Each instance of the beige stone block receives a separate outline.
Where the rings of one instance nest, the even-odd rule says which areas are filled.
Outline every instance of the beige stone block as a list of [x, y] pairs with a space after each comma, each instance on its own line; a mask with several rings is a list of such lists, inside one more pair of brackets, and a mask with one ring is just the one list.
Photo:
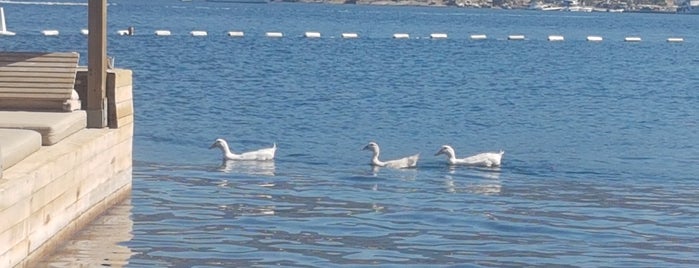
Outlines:
[[109, 105], [108, 123], [110, 128], [118, 128], [122, 125], [118, 124], [121, 122], [128, 123], [133, 120], [120, 120], [121, 118], [128, 117], [132, 117], [133, 113], [134, 113], [132, 101], [128, 100], [129, 101], [124, 101], [116, 103], [110, 104]]
[[25, 239], [20, 241], [15, 245], [11, 247], [4, 253], [0, 256], [0, 267], [12, 267], [21, 262], [24, 258], [24, 257], [28, 255], [28, 249], [29, 241]]
[[80, 162], [86, 161], [93, 158], [97, 155], [102, 154], [102, 148], [111, 141], [105, 137], [109, 134], [109, 129], [85, 129], [80, 132], [79, 135], [75, 135], [71, 137], [71, 139], [67, 140], [66, 143], [74, 145], [76, 154], [76, 160]]
[[0, 179], [0, 199], [0, 211], [4, 210], [20, 201], [25, 199], [31, 194], [33, 186], [33, 181], [30, 177], [26, 176], [16, 177], [17, 175], [13, 173], [7, 172], [5, 178]]
[[68, 153], [62, 154], [56, 154], [49, 156], [54, 158], [49, 162], [41, 167], [39, 171], [41, 171], [41, 175], [37, 176], [37, 180], [34, 186], [33, 192], [38, 191], [43, 188], [47, 187], [47, 185], [52, 184], [56, 187], [60, 188], [60, 184], [63, 184], [62, 180], [57, 180], [57, 178], [63, 178], [65, 174], [74, 173], [73, 166], [76, 161], [76, 155], [72, 150], [68, 150]]
[[120, 143], [116, 146], [116, 150], [117, 150], [114, 163], [113, 164], [116, 171], [120, 172], [127, 169], [131, 169], [133, 165], [132, 148], [132, 140], [128, 140]]
[[[46, 164], [35, 168], [34, 172], [28, 173], [32, 178], [34, 182], [32, 189], [32, 193], [33, 192], [51, 182], [55, 177], [53, 173], [53, 168], [50, 164]], [[30, 161], [36, 161], [33, 163], [41, 163], [34, 158]], [[41, 151], [37, 152], [41, 154]]]
[[133, 133], [134, 127], [133, 123], [128, 123], [130, 124], [125, 124], [119, 127], [118, 131], [114, 132], [117, 136], [117, 141], [120, 142], [127, 141], [125, 140], [133, 141]]
[[80, 136], [76, 136], [65, 142], [70, 143], [75, 146], [76, 160], [78, 162], [82, 162], [87, 161], [95, 156], [98, 152], [98, 144], [93, 141], [100, 139], [93, 134], [97, 134], [94, 131], [84, 130], [80, 134]]
[[109, 100], [115, 103], [126, 101], [132, 101], [133, 97], [133, 85], [129, 84], [127, 85], [120, 86], [116, 88], [114, 94], [114, 98]]
[[45, 206], [49, 203], [54, 201], [57, 198], [62, 195], [67, 191], [78, 181], [79, 177], [75, 176], [75, 170], [81, 167], [75, 167], [72, 171], [55, 178], [49, 183], [43, 187], [38, 189], [32, 194], [31, 211], [32, 212], [36, 211]]
[[[22, 241], [26, 237], [28, 228], [27, 227], [28, 223], [26, 218], [18, 223], [11, 226], [3, 227], [4, 232], [0, 233], [0, 245], [13, 246]], [[1, 255], [6, 252], [0, 252]]]
[[107, 78], [107, 87], [114, 88], [118, 88], [134, 84], [132, 79], [133, 75], [132, 70], [124, 69], [112, 69], [108, 71]]
[[28, 222], [28, 230], [26, 239], [30, 242], [29, 252], [31, 252], [42, 245], [61, 227], [55, 226], [62, 220], [56, 218], [65, 217], [69, 217], [63, 213], [54, 213], [54, 209], [56, 211], [59, 204], [53, 202], [30, 215]]
[[116, 103], [116, 112], [117, 118], [121, 118], [126, 116], [130, 116], [134, 114], [133, 102], [131, 101], [124, 101]]
[[120, 118], [116, 120], [116, 126], [119, 127], [123, 126], [124, 125], [133, 124], [134, 121], [133, 116], [127, 116]]
[[130, 169], [113, 175], [112, 179], [102, 184], [95, 188], [86, 196], [88, 203], [94, 204], [95, 203], [99, 203], [103, 201], [109, 197], [109, 195], [119, 189], [125, 188], [131, 188], [132, 175], [132, 171]]
[[25, 220], [30, 214], [30, 197], [26, 197], [25, 199], [22, 199], [6, 208], [0, 211], [0, 218], [2, 221], [0, 224], [1, 230], [3, 231]]

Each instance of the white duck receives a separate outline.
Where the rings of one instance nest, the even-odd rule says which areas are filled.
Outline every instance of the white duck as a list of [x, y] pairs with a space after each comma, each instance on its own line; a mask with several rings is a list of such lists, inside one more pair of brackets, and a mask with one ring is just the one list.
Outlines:
[[505, 151], [500, 150], [499, 152], [489, 152], [481, 153], [461, 159], [457, 158], [454, 150], [451, 146], [447, 145], [443, 145], [439, 151], [434, 155], [438, 155], [442, 154], [446, 155], [448, 163], [451, 165], [466, 165], [477, 166], [492, 167], [501, 165], [501, 159]]
[[384, 161], [379, 160], [380, 149], [377, 143], [371, 142], [365, 146], [362, 150], [373, 150], [373, 155], [371, 164], [375, 166], [381, 167], [398, 168], [412, 168], [416, 167], [419, 157], [419, 153], [414, 155], [394, 160]]
[[276, 149], [276, 143], [273, 144], [273, 147], [260, 149], [255, 151], [245, 152], [240, 154], [236, 154], [231, 151], [227, 143], [224, 139], [219, 138], [210, 146], [210, 150], [216, 147], [220, 148], [223, 154], [223, 159], [226, 160], [273, 160], [275, 155]]

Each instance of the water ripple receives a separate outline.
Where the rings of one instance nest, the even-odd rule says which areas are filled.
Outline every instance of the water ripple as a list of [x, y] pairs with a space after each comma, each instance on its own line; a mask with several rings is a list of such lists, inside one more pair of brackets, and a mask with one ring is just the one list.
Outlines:
[[[133, 191], [130, 200], [114, 213], [125, 221], [117, 227], [103, 222], [92, 227], [107, 227], [79, 239], [71, 250], [95, 265], [130, 265], [138, 267], [270, 267], [459, 266], [650, 267], [699, 266], [699, 205], [697, 113], [696, 66], [695, 17], [645, 14], [580, 14], [444, 8], [282, 4], [258, 5], [191, 2], [195, 9], [158, 1], [126, 0], [110, 9], [110, 26], [139, 24], [139, 32], [151, 32], [151, 27], [171, 26], [172, 31], [184, 33], [204, 26], [212, 35], [204, 39], [181, 34], [162, 39], [146, 34], [127, 37], [110, 36], [110, 51], [120, 65], [134, 69], [135, 123]], [[443, 157], [432, 156], [442, 144], [452, 144], [459, 155], [505, 149], [502, 168], [447, 167]], [[263, 163], [221, 162], [220, 152], [207, 149], [214, 138], [225, 138], [239, 151], [278, 143], [278, 159]], [[84, 37], [67, 35], [56, 39], [19, 34], [1, 45], [6, 50], [84, 50]], [[360, 148], [372, 139], [380, 143], [385, 160], [421, 152], [419, 167], [409, 170], [373, 169], [368, 165], [371, 155]], [[45, 20], [73, 30], [84, 26], [73, 6], [51, 6], [60, 16], [48, 14]], [[17, 31], [35, 31], [37, 14], [50, 13], [30, 5], [14, 5], [28, 10], [16, 17]], [[324, 35], [357, 29], [361, 37], [355, 40], [299, 38], [299, 33], [317, 27]], [[449, 40], [392, 40], [393, 31], [410, 31], [412, 36], [426, 36], [437, 30], [449, 32]], [[245, 39], [217, 36], [233, 26], [247, 31]], [[636, 45], [618, 41], [631, 31], [643, 35], [645, 41]], [[688, 36], [684, 44], [668, 45], [662, 36], [672, 33]], [[544, 41], [552, 29], [566, 33], [566, 41], [555, 43]], [[532, 38], [520, 43], [502, 39], [513, 32], [523, 32]], [[280, 39], [262, 38], [265, 30], [282, 30], [290, 35]], [[68, 263], [78, 257], [62, 251], [52, 263]], [[605, 35], [605, 42], [593, 44], [583, 41], [587, 34]], [[470, 32], [488, 33], [489, 41], [469, 41]], [[105, 241], [96, 254], [86, 241]]]

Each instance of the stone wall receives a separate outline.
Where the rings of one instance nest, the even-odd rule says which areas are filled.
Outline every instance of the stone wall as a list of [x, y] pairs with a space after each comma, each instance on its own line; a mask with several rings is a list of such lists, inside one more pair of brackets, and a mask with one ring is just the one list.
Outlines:
[[11, 167], [4, 170], [0, 183], [0, 267], [30, 267], [84, 226], [89, 223], [111, 206], [121, 201], [129, 195], [131, 190], [132, 173], [133, 118], [131, 71], [125, 70], [112, 71], [108, 78], [111, 82], [112, 98], [113, 105], [108, 112], [115, 120], [109, 124], [114, 128], [94, 129], [84, 129], [51, 146], [42, 146], [40, 150]]

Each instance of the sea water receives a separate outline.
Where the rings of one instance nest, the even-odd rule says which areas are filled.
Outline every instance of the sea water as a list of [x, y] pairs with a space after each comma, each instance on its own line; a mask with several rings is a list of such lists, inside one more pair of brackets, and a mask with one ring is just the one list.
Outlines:
[[[699, 265], [699, 77], [698, 16], [657, 14], [549, 12], [514, 10], [302, 4], [236, 4], [204, 2], [113, 0], [108, 7], [108, 52], [118, 68], [133, 69], [135, 117], [133, 190], [130, 198], [105, 214], [41, 264], [47, 266], [106, 265], [138, 267], [377, 266], [618, 266], [671, 267]], [[8, 28], [18, 35], [0, 39], [1, 50], [78, 51], [85, 64], [87, 41], [79, 30], [88, 26], [86, 3], [6, 1], [4, 5]], [[459, 156], [504, 149], [502, 168], [448, 167], [443, 156], [433, 156], [442, 144], [451, 144]], [[208, 149], [216, 138], [226, 138], [234, 151], [241, 152], [278, 144], [277, 159], [271, 162], [222, 162], [220, 151]], [[370, 152], [359, 150], [370, 141], [378, 142], [383, 160], [422, 153], [416, 170], [371, 169]], [[134, 26], [135, 36], [117, 36], [116, 31]], [[43, 29], [59, 29], [58, 38], [39, 35]], [[226, 31], [245, 31], [244, 38], [228, 38]], [[318, 40], [302, 37], [307, 30], [323, 34]], [[564, 35], [564, 42], [547, 42], [547, 35]], [[430, 33], [448, 33], [448, 39], [430, 40]], [[171, 30], [173, 36], [155, 37], [154, 30]], [[342, 32], [357, 32], [358, 39], [341, 39]], [[192, 30], [208, 31], [208, 37], [190, 37]], [[284, 38], [266, 38], [265, 32], [284, 32]], [[507, 41], [510, 34], [525, 35], [525, 41]], [[603, 36], [603, 42], [585, 42], [588, 35]], [[409, 33], [411, 39], [392, 39], [393, 33]], [[626, 36], [642, 37], [641, 43], [623, 42]], [[684, 37], [684, 43], [666, 43], [669, 37]], [[470, 40], [471, 34], [486, 34], [487, 40]]]

